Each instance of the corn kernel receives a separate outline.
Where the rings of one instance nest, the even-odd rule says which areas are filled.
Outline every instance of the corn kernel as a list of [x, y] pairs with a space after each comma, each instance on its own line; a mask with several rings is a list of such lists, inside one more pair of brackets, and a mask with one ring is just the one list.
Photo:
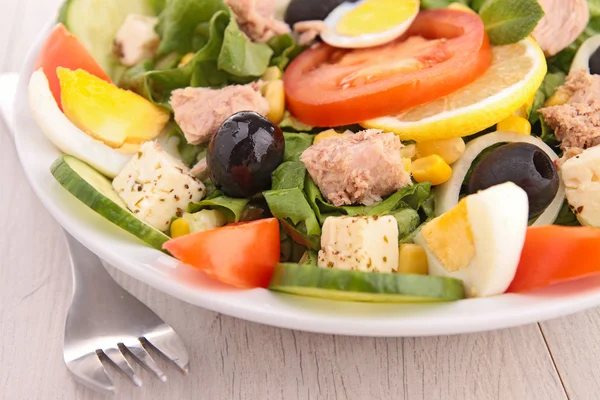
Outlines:
[[194, 53], [188, 53], [183, 56], [178, 66], [178, 67], [182, 67], [186, 65], [192, 60], [195, 55]]
[[399, 250], [399, 264], [397, 272], [400, 273], [411, 274], [428, 275], [428, 261], [426, 253], [422, 246], [415, 244], [401, 244]]
[[497, 131], [509, 131], [519, 133], [526, 135], [531, 135], [531, 124], [527, 119], [513, 115], [498, 123], [497, 126]]
[[469, 7], [462, 3], [456, 2], [449, 4], [447, 8], [450, 9], [461, 11], [464, 11], [476, 14], [474, 13], [476, 12]]
[[435, 154], [423, 158], [419, 158], [412, 163], [412, 174], [415, 180], [420, 183], [429, 182], [434, 186], [443, 184], [449, 180], [452, 174], [452, 169], [444, 160], [441, 156]]
[[545, 102], [544, 106], [547, 107], [563, 105], [570, 99], [570, 95], [566, 92], [562, 90], [559, 89]]
[[403, 158], [413, 159], [416, 158], [417, 154], [416, 145], [414, 144], [408, 144], [410, 145], [403, 146], [400, 151]]
[[463, 138], [451, 138], [453, 139], [437, 140], [421, 142], [416, 144], [416, 149], [419, 157], [426, 157], [432, 155], [438, 155], [449, 165], [450, 165], [457, 161], [464, 153], [466, 147]]
[[263, 89], [263, 94], [269, 105], [269, 111], [266, 117], [274, 124], [278, 125], [283, 119], [285, 111], [285, 98], [284, 85], [282, 80], [274, 80], [267, 83], [267, 84]]
[[339, 135], [335, 130], [331, 129], [324, 131], [315, 136], [313, 143], [313, 144], [317, 144], [320, 141], [326, 138], [333, 137], [335, 137]]
[[190, 234], [190, 228], [189, 224], [186, 220], [182, 218], [179, 218], [172, 222], [171, 227], [171, 237], [174, 238], [180, 237], [185, 235]]
[[527, 119], [529, 118], [530, 110], [535, 100], [535, 92], [520, 108], [515, 111], [513, 115], [523, 118]]
[[410, 174], [412, 170], [412, 160], [409, 158], [402, 158], [403, 166], [404, 164], [404, 169]]
[[277, 66], [273, 66], [268, 68], [267, 69], [261, 78], [264, 81], [270, 81], [281, 80], [283, 76], [282, 72]]

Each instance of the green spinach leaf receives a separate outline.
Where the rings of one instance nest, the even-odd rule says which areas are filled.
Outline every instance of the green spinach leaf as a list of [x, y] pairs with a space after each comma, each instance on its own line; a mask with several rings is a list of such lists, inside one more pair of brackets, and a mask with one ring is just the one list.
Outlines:
[[220, 191], [214, 191], [210, 197], [198, 202], [189, 204], [188, 209], [188, 213], [195, 213], [204, 209], [212, 209], [217, 210], [223, 213], [227, 219], [229, 223], [239, 222], [240, 218], [244, 209], [250, 200], [248, 199], [242, 199], [232, 198], [225, 196]]
[[272, 174], [272, 190], [280, 190], [297, 188], [301, 191], [303, 189], [306, 175], [306, 169], [303, 163], [299, 161], [289, 161], [281, 164]]
[[292, 133], [284, 132], [285, 147], [284, 154], [284, 161], [299, 161], [301, 154], [309, 147], [313, 144], [314, 139], [314, 135], [297, 133]]

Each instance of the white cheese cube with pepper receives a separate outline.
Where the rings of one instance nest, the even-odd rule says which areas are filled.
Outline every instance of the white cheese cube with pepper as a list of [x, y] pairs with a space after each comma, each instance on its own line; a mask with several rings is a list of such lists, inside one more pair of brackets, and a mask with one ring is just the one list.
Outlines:
[[589, 149], [565, 162], [561, 168], [562, 179], [566, 187], [566, 197], [571, 208], [582, 225], [596, 227], [600, 228], [600, 145]]
[[200, 201], [206, 193], [206, 188], [200, 180], [191, 175], [189, 168], [180, 160], [167, 153], [161, 146], [154, 141], [150, 141], [143, 144], [137, 153], [113, 181], [113, 187], [124, 201], [131, 212], [140, 219], [159, 230], [166, 231], [169, 227], [172, 218], [176, 216], [181, 217], [190, 203]]
[[160, 39], [158, 34], [156, 33], [155, 28], [158, 23], [158, 18], [134, 14], [129, 14], [118, 31], [114, 43], [114, 51], [122, 64], [126, 66], [132, 66], [137, 64], [144, 60], [151, 59], [158, 47]]
[[318, 262], [319, 267], [368, 272], [376, 272], [391, 273], [397, 271], [399, 254], [398, 245], [399, 235], [397, 221], [393, 216], [373, 217], [360, 216], [354, 217], [343, 216], [339, 217], [329, 217], [324, 222], [321, 239], [321, 250], [319, 251]]

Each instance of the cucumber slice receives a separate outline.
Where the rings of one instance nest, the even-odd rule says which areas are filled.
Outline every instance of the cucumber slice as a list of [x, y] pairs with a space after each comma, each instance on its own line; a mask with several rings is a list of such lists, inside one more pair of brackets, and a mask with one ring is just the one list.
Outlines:
[[151, 2], [147, 0], [66, 0], [59, 13], [59, 22], [63, 23], [69, 31], [79, 38], [91, 54], [108, 75], [116, 82], [124, 70], [113, 53], [113, 42], [119, 29], [129, 14], [150, 15], [155, 15]]
[[392, 303], [413, 302], [435, 302], [459, 300], [464, 298], [464, 289], [462, 281], [451, 278], [421, 275], [375, 273], [321, 268], [313, 265], [287, 264], [279, 264], [275, 269], [269, 289], [276, 291], [299, 295], [345, 301], [368, 302], [388, 302]]
[[91, 167], [77, 158], [67, 155], [63, 155], [55, 161], [51, 167], [51, 172], [58, 182], [72, 194], [89, 207], [110, 221], [139, 238], [154, 248], [161, 250], [163, 243], [171, 239], [168, 236], [137, 218], [131, 213], [112, 186], [111, 181]]

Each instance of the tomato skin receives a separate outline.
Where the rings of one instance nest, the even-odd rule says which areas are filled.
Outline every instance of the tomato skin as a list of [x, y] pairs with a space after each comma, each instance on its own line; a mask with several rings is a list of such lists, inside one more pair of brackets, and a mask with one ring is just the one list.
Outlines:
[[517, 271], [514, 279], [507, 291], [509, 293], [520, 293], [542, 288], [550, 285], [577, 279], [600, 273], [600, 229], [588, 227], [543, 226], [528, 228], [525, 244]]
[[224, 283], [240, 288], [267, 288], [269, 284], [274, 268], [280, 262], [280, 236], [279, 223], [277, 219], [271, 218], [245, 223], [232, 224], [219, 228], [187, 235], [166, 242], [162, 247], [179, 260], [200, 270], [212, 277]]
[[[402, 41], [411, 36], [421, 36], [427, 39], [446, 39], [443, 48], [451, 58], [424, 69], [395, 75], [354, 87], [339, 87], [341, 80], [357, 69], [329, 64], [322, 66], [341, 51], [324, 44], [320, 44], [304, 52], [292, 62], [286, 71], [284, 78], [287, 104], [292, 114], [303, 123], [314, 126], [338, 126], [358, 123], [369, 119], [396, 114], [447, 95], [471, 83], [483, 74], [490, 67], [492, 60], [491, 46], [481, 19], [475, 14], [456, 10], [439, 9], [420, 12], [408, 32], [398, 40]], [[378, 47], [384, 56], [388, 45]]]
[[56, 71], [59, 66], [73, 70], [82, 69], [110, 83], [112, 81], [87, 50], [77, 37], [71, 34], [61, 22], [51, 32], [42, 46], [35, 64], [34, 70], [42, 68], [49, 82], [50, 88], [57, 103], [62, 110], [61, 94], [60, 83]]

